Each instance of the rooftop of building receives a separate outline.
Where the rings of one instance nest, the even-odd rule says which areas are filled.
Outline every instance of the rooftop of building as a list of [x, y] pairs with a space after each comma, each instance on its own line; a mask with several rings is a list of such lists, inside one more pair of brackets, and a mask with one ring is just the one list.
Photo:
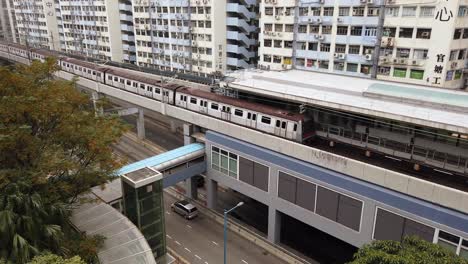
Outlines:
[[383, 81], [331, 74], [297, 70], [281, 71], [268, 71], [251, 69], [238, 71], [228, 74], [225, 81], [229, 86], [243, 91], [294, 102], [325, 107], [342, 111], [383, 118], [462, 133], [468, 133], [468, 93], [461, 91], [456, 91]]

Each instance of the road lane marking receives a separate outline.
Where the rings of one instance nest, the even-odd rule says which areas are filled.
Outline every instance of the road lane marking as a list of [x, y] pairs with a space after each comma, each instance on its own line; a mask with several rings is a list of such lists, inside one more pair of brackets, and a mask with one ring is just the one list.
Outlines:
[[173, 238], [169, 235], [165, 235], [170, 239], [171, 239]]
[[170, 215], [171, 213], [168, 211], [166, 211], [166, 214]]
[[191, 229], [192, 227], [190, 225], [186, 225], [187, 227]]
[[200, 260], [201, 260], [201, 256], [200, 258], [199, 256], [195, 254], [195, 257], [199, 259]]
[[178, 241], [175, 241], [176, 244], [180, 246], [181, 246], [181, 242], [180, 244]]
[[213, 241], [211, 242], [217, 246], [219, 245], [217, 242]]
[[189, 252], [191, 252], [191, 250], [189, 250], [189, 249], [185, 247], [184, 249]]
[[242, 262], [246, 264], [248, 264], [248, 262], [242, 259]]
[[205, 261], [205, 264], [207, 264], [209, 263]]

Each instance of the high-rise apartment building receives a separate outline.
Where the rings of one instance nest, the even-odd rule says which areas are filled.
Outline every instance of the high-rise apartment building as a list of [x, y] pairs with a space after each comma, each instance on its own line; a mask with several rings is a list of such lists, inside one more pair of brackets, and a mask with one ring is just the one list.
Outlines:
[[15, 27], [17, 28], [19, 37], [17, 41], [21, 44], [28, 45], [32, 47], [40, 47], [55, 50], [60, 50], [59, 30], [57, 18], [55, 2], [43, 0], [13, 0], [13, 7], [15, 14], [16, 23]]
[[254, 0], [243, 1], [234, 4], [224, 0], [183, 0], [179, 1], [161, 0], [135, 0], [133, 4], [137, 62], [139, 65], [156, 67], [162, 70], [168, 70], [206, 74], [217, 72], [224, 72], [229, 69], [254, 67], [256, 58], [257, 4]]
[[19, 38], [18, 31], [16, 27], [16, 18], [13, 6], [14, 6], [13, 0], [0, 0], [0, 38], [8, 41], [15, 42], [19, 42]]
[[467, 67], [468, 28], [467, 1], [425, 1], [413, 2], [393, 0], [351, 0], [347, 1], [329, 0], [306, 1], [290, 0], [262, 0], [261, 6], [259, 64], [262, 69], [283, 70], [290, 68], [396, 81], [455, 89], [465, 87], [463, 70]]

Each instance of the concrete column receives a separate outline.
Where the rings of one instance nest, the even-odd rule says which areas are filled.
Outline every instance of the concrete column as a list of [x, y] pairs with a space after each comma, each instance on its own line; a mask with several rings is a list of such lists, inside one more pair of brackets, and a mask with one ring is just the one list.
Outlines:
[[138, 109], [137, 127], [137, 134], [139, 139], [144, 139], [145, 137], [145, 126], [144, 121], [145, 123], [144, 116], [144, 110], [141, 108]]
[[176, 131], [177, 125], [175, 121], [174, 120], [170, 120], [170, 131], [173, 133], [177, 132]]
[[192, 135], [194, 129], [194, 125], [192, 124], [184, 124], [183, 127], [184, 141], [184, 145], [188, 145], [195, 142], [195, 140], [191, 137], [191, 133]]
[[186, 196], [191, 199], [197, 199], [198, 197], [197, 182], [196, 184], [195, 177], [191, 177], [185, 181], [186, 189]]
[[211, 179], [206, 178], [207, 199], [207, 207], [211, 209], [215, 209], [216, 208], [217, 198], [218, 183], [215, 181]]
[[281, 213], [271, 206], [269, 206], [268, 225], [268, 240], [273, 243], [279, 243], [280, 241], [281, 221]]
[[96, 115], [103, 115], [104, 112], [102, 106], [98, 106], [97, 102], [98, 102], [100, 97], [98, 92], [94, 91], [91, 92], [91, 96], [93, 104], [93, 105], [95, 112]]

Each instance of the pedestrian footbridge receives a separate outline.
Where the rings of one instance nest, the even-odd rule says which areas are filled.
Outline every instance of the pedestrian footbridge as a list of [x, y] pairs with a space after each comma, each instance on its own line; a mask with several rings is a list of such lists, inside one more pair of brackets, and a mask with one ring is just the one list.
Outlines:
[[150, 168], [161, 173], [163, 182], [163, 188], [173, 186], [177, 183], [185, 180], [202, 173], [206, 171], [205, 152], [205, 146], [201, 143], [193, 143], [146, 159], [127, 165], [120, 169], [117, 173], [118, 177], [145, 168]]

